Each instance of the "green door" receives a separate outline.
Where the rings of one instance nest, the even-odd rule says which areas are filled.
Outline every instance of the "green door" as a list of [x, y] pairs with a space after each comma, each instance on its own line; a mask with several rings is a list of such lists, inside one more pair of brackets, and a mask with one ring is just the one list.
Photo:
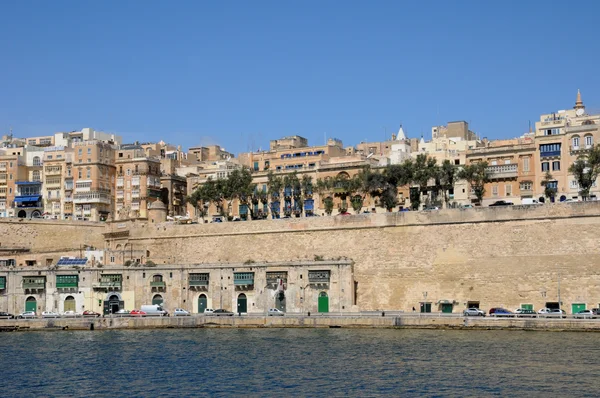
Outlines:
[[243, 293], [239, 295], [237, 301], [237, 313], [247, 313], [247, 298], [245, 294]]
[[198, 313], [204, 313], [204, 311], [207, 307], [207, 299], [206, 295], [202, 294], [201, 294], [198, 299]]
[[76, 308], [76, 302], [73, 296], [69, 296], [65, 299], [64, 306], [64, 312], [71, 311], [75, 312]]
[[32, 311], [36, 312], [37, 310], [37, 303], [35, 298], [33, 297], [28, 297], [26, 300], [25, 307], [25, 311]]
[[322, 292], [319, 294], [318, 301], [318, 312], [321, 313], [328, 313], [329, 311], [329, 307], [328, 296], [326, 292]]
[[578, 303], [573, 303], [572, 306], [572, 314], [574, 314], [578, 313], [578, 312], [586, 309], [586, 304]]
[[163, 300], [162, 296], [157, 294], [153, 297], [152, 302], [153, 305], [162, 305], [163, 301]]
[[445, 303], [441, 304], [441, 309], [442, 313], [452, 313], [453, 308], [453, 304], [448, 303]]
[[431, 303], [429, 302], [422, 302], [424, 303], [420, 303], [420, 312], [423, 313], [431, 313]]

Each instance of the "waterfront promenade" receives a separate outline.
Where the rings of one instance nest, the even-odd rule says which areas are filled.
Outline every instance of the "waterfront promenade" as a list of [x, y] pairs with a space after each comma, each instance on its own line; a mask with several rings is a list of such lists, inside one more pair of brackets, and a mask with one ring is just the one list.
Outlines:
[[403, 328], [428, 329], [499, 330], [582, 331], [600, 331], [600, 319], [548, 318], [467, 317], [457, 314], [432, 313], [428, 314], [414, 313], [372, 313], [368, 314], [319, 314], [310, 316], [299, 314], [287, 315], [283, 317], [270, 317], [259, 314], [223, 317], [198, 315], [183, 317], [118, 317], [114, 316], [97, 318], [16, 319], [0, 320], [0, 331], [67, 330], [149, 329], [174, 328]]

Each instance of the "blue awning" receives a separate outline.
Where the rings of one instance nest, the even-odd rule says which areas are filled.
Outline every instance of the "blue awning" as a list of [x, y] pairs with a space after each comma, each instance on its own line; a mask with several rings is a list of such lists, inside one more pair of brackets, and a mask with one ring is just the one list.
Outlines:
[[16, 181], [15, 184], [18, 185], [40, 185], [43, 183], [40, 181]]
[[42, 195], [36, 195], [32, 196], [17, 196], [15, 197], [15, 201], [16, 203], [29, 202], [36, 202], [40, 200], [41, 196]]

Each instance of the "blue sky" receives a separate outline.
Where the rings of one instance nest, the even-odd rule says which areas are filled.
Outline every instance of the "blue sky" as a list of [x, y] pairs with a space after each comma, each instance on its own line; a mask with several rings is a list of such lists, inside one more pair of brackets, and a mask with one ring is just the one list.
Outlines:
[[42, 135], [88, 127], [124, 135], [126, 141], [164, 141], [188, 146], [217, 143], [234, 153], [268, 147], [268, 140], [297, 133], [308, 138], [310, 144], [322, 144], [325, 136], [341, 138], [346, 145], [382, 140], [403, 125], [409, 137], [429, 136], [431, 126], [455, 120], [467, 120], [473, 130], [492, 139], [519, 136], [543, 113], [573, 107], [578, 87], [589, 110], [600, 111], [599, 36], [597, 25], [600, 2], [516, 1], [377, 1], [373, 2], [333, 1], [230, 1], [226, 2], [182, 1], [72, 1], [0, 1], [0, 132], [5, 134], [11, 125], [16, 136]]

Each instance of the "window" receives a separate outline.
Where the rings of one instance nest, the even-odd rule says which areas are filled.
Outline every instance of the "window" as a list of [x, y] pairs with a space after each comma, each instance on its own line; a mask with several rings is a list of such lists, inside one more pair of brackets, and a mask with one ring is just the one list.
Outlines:
[[87, 169], [86, 176], [87, 179], [90, 179], [91, 177], [91, 170], [89, 169]]
[[32, 177], [33, 181], [41, 181], [40, 172], [39, 170], [34, 170], [32, 174]]
[[549, 171], [549, 162], [542, 162], [542, 171], [544, 172]]
[[520, 183], [520, 189], [523, 190], [532, 190], [532, 182], [530, 181], [524, 181]]
[[506, 184], [505, 187], [505, 195], [507, 196], [511, 196], [512, 194], [512, 185], [508, 184]]
[[557, 135], [561, 133], [560, 129], [559, 128], [556, 128], [552, 129], [545, 129], [544, 131], [544, 135]]
[[82, 177], [82, 171], [80, 168], [78, 171], [78, 178], [81, 179]]
[[593, 137], [590, 135], [589, 135], [585, 137], [585, 142], [586, 148], [589, 147], [591, 147], [593, 144]]
[[40, 157], [36, 156], [34, 157], [33, 158], [33, 166], [40, 166], [41, 164], [41, 162]]
[[492, 196], [498, 196], [498, 185], [493, 185], [492, 188]]
[[87, 148], [87, 154], [90, 155], [91, 155], [91, 148]]
[[578, 184], [577, 180], [571, 180], [570, 183], [570, 188], [573, 189], [577, 189], [579, 188], [579, 184]]
[[523, 171], [525, 172], [529, 172], [530, 170], [530, 158], [528, 157], [524, 157], [523, 160]]
[[496, 160], [492, 160], [491, 163], [492, 167], [493, 166], [497, 165], [497, 161]]
[[455, 159], [454, 162], [455, 165], [460, 165], [460, 159]]
[[546, 153], [550, 154], [547, 156], [556, 156], [560, 155], [561, 148], [561, 144], [559, 143], [555, 143], [557, 144], [541, 144], [540, 147], [540, 151], [543, 155]]
[[506, 159], [504, 162], [505, 165], [509, 165], [511, 164], [511, 160], [510, 159]]
[[82, 150], [83, 149], [79, 148], [78, 153], [78, 155], [82, 155]]
[[131, 173], [131, 170], [129, 169], [127, 169], [126, 174], [128, 177]]
[[572, 145], [573, 149], [578, 149], [579, 147], [579, 136], [578, 138], [577, 136], [572, 138]]
[[555, 171], [559, 171], [560, 169], [560, 161], [553, 161], [552, 164], [552, 170]]

